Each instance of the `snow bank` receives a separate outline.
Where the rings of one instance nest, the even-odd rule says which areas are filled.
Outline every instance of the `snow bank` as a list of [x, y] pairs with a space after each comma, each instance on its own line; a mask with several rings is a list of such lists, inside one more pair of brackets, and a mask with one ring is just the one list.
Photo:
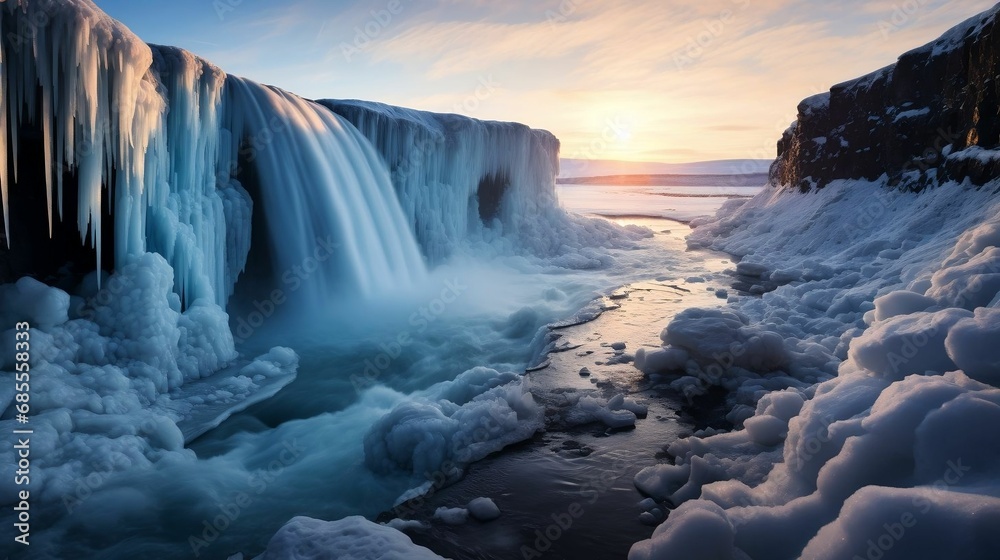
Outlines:
[[336, 560], [347, 558], [354, 560], [441, 560], [439, 556], [427, 549], [416, 545], [405, 535], [395, 529], [371, 522], [358, 515], [331, 522], [327, 522], [305, 517], [295, 517], [280, 529], [269, 542], [267, 549], [257, 560]]
[[[632, 547], [632, 560], [686, 556], [702, 558], [937, 558], [943, 555], [986, 559], [1000, 555], [1000, 540], [994, 535], [1000, 512], [1000, 439], [990, 427], [1000, 421], [997, 298], [999, 202], [994, 195], [996, 183], [980, 188], [950, 182], [917, 195], [890, 190], [879, 182], [837, 181], [819, 191], [805, 194], [773, 189], [744, 204], [729, 204], [712, 223], [702, 223], [689, 240], [692, 245], [729, 251], [758, 266], [761, 277], [792, 281], [761, 297], [740, 297], [726, 310], [693, 310], [678, 316], [662, 335], [667, 347], [638, 354], [636, 365], [646, 373], [684, 375], [699, 361], [712, 356], [729, 381], [719, 384], [747, 396], [757, 374], [773, 365], [784, 369], [789, 390], [755, 393], [756, 409], [737, 432], [674, 441], [667, 449], [676, 461], [642, 470], [634, 481], [643, 493], [679, 506], [649, 539]], [[785, 356], [785, 361], [741, 363], [739, 357], [717, 358], [748, 329], [776, 335], [764, 356]], [[821, 383], [807, 384], [811, 372]]]

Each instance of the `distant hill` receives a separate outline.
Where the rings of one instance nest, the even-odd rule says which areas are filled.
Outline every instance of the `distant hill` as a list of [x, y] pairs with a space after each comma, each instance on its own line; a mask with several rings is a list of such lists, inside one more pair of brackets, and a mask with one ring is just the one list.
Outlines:
[[767, 173], [773, 160], [740, 159], [724, 160], [676, 164], [651, 162], [635, 162], [603, 160], [575, 159], [568, 158], [560, 160], [560, 169], [559, 178], [638, 175], [741, 175]]
[[583, 177], [561, 177], [556, 179], [559, 184], [618, 186], [657, 186], [696, 187], [708, 186], [717, 187], [761, 187], [767, 185], [768, 173], [751, 173], [749, 174], [706, 174], [702, 175], [694, 174], [613, 175], [607, 176]]

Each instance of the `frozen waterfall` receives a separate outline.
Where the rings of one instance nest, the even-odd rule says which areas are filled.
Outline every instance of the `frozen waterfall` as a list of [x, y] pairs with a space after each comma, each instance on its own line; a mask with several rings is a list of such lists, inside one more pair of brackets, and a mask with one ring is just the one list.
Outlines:
[[[33, 2], [11, 0], [0, 6], [0, 24], [4, 39], [0, 48], [0, 146], [10, 157], [0, 157], [0, 179], [6, 248], [25, 243], [11, 227], [12, 220], [48, 220], [49, 239], [55, 235], [54, 225], [73, 218], [82, 243], [94, 249], [98, 270], [112, 246], [115, 269], [148, 251], [162, 254], [174, 270], [175, 290], [187, 305], [204, 297], [224, 307], [251, 252], [251, 212], [264, 213], [276, 285], [285, 271], [309, 261], [319, 244], [336, 247], [302, 289], [303, 296], [319, 298], [344, 290], [363, 295], [396, 289], [424, 276], [424, 264], [383, 163], [367, 140], [341, 117], [289, 93], [230, 76], [190, 53], [169, 47], [148, 46], [87, 1]], [[11, 205], [11, 194], [34, 193], [44, 189], [47, 213], [44, 217]], [[45, 167], [32, 161], [22, 145], [24, 135], [40, 134]], [[251, 167], [257, 208], [236, 177]]]
[[401, 204], [425, 253], [432, 262], [443, 260], [459, 243], [482, 241], [496, 248], [511, 245], [538, 255], [550, 256], [559, 253], [581, 228], [568, 222], [556, 199], [555, 178], [558, 172], [559, 141], [548, 131], [531, 129], [523, 124], [480, 120], [458, 115], [432, 113], [364, 101], [322, 100], [323, 104], [352, 123], [371, 141], [387, 164]]

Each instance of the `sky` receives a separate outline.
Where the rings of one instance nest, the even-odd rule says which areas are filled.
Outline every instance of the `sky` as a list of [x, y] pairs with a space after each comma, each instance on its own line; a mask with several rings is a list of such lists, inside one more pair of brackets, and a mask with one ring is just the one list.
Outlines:
[[799, 100], [892, 63], [901, 53], [927, 43], [951, 27], [993, 5], [987, 0], [841, 0], [448, 0], [284, 0], [95, 0], [96, 4], [147, 42], [182, 47], [210, 60], [229, 73], [281, 87], [308, 98], [365, 99], [431, 111], [459, 113], [482, 119], [515, 121], [552, 131], [562, 142], [562, 157], [674, 163], [720, 159], [773, 159], [776, 141], [794, 119]]

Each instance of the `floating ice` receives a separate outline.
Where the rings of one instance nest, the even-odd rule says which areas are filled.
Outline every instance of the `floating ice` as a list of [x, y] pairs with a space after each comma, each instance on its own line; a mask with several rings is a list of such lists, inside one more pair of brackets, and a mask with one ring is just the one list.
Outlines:
[[491, 521], [499, 518], [502, 512], [491, 498], [481, 497], [471, 500], [466, 508], [474, 519], [483, 522]]
[[470, 512], [465, 508], [454, 508], [440, 507], [435, 510], [434, 517], [449, 525], [460, 525], [467, 522]]
[[599, 421], [610, 428], [624, 428], [634, 426], [638, 418], [645, 417], [648, 411], [647, 407], [638, 403], [619, 394], [609, 399], [605, 399], [598, 396], [590, 395], [578, 396], [565, 415], [565, 422], [570, 425], [581, 425]]

